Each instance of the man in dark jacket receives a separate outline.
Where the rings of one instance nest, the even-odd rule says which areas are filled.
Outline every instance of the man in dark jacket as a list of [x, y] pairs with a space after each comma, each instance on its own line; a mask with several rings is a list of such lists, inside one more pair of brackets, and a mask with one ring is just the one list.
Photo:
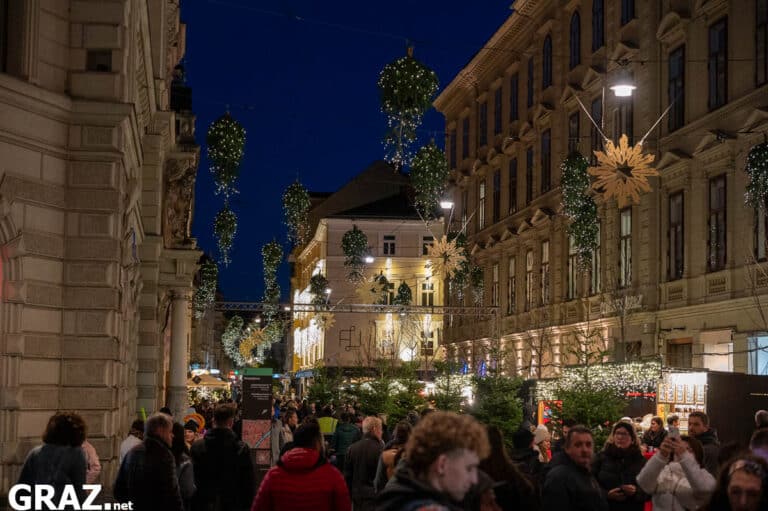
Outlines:
[[383, 448], [382, 435], [382, 421], [376, 417], [370, 416], [365, 418], [362, 424], [363, 438], [351, 445], [347, 452], [344, 468], [344, 474], [350, 493], [355, 511], [371, 511], [375, 508], [374, 501], [376, 494], [373, 485], [380, 456]]
[[233, 511], [249, 509], [255, 493], [254, 470], [248, 445], [237, 439], [232, 429], [236, 410], [233, 405], [223, 404], [217, 407], [214, 413], [214, 428], [207, 433], [203, 439], [198, 440], [192, 445], [191, 454], [197, 491], [192, 501], [194, 511]]
[[516, 466], [538, 489], [543, 483], [545, 472], [545, 468], [539, 459], [539, 453], [532, 448], [532, 444], [534, 437], [533, 433], [529, 430], [521, 427], [512, 434], [513, 449], [510, 452], [510, 457]]
[[608, 511], [608, 506], [601, 493], [599, 485], [592, 475], [590, 470], [593, 456], [593, 439], [590, 430], [579, 425], [571, 427], [565, 440], [562, 462], [550, 470], [546, 477], [542, 493], [543, 497], [543, 509], [563, 511]]
[[344, 473], [345, 460], [347, 451], [351, 445], [360, 440], [362, 435], [360, 430], [355, 425], [351, 423], [352, 417], [348, 412], [342, 412], [340, 422], [333, 435], [330, 447], [335, 452], [336, 460], [335, 466]]
[[123, 460], [113, 490], [117, 502], [133, 502], [133, 508], [140, 511], [158, 509], [177, 511], [183, 511], [184, 509], [175, 468], [175, 459], [170, 448], [172, 441], [172, 422], [169, 416], [161, 412], [150, 416], [146, 422], [143, 442], [130, 450]]
[[698, 440], [702, 445], [704, 453], [704, 468], [715, 477], [717, 477], [718, 469], [718, 459], [720, 448], [720, 443], [716, 431], [709, 426], [709, 420], [706, 413], [699, 411], [694, 411], [689, 414], [688, 421], [688, 431], [690, 435]]

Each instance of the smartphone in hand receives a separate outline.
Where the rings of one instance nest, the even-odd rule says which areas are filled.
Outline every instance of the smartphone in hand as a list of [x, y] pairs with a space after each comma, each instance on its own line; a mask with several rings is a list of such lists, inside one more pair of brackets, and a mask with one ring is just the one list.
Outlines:
[[680, 432], [679, 428], [674, 426], [670, 426], [669, 429], [669, 436], [672, 437], [680, 439]]

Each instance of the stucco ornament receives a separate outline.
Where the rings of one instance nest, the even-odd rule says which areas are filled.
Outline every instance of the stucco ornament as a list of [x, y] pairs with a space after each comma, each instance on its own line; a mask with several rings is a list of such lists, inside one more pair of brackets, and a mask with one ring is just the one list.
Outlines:
[[166, 161], [165, 172], [166, 189], [164, 223], [165, 223], [164, 236], [166, 246], [170, 248], [187, 248], [194, 245], [191, 235], [192, 210], [194, 205], [194, 190], [197, 166], [195, 160], [189, 159], [171, 159]]

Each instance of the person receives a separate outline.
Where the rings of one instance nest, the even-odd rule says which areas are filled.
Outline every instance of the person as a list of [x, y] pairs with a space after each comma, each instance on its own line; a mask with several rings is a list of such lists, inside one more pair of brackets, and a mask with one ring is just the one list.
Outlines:
[[539, 489], [543, 485], [546, 466], [539, 461], [539, 453], [532, 448], [534, 437], [533, 433], [527, 428], [520, 427], [512, 435], [513, 448], [510, 454], [512, 460], [520, 471]]
[[121, 464], [126, 454], [134, 447], [142, 443], [144, 428], [144, 420], [134, 420], [131, 425], [128, 436], [124, 439], [120, 446], [119, 453], [119, 464]]
[[377, 497], [378, 511], [449, 511], [461, 509], [460, 504], [474, 484], [478, 484], [478, 467], [480, 460], [488, 456], [490, 449], [485, 428], [471, 416], [439, 411], [435, 411], [422, 418], [412, 431], [405, 448], [405, 460], [398, 466], [393, 477]]
[[321, 410], [319, 418], [317, 419], [326, 442], [330, 442], [338, 424], [338, 420], [332, 416], [332, 410], [330, 406], [326, 406]]
[[768, 428], [768, 410], [758, 410], [755, 414], [754, 421], [755, 419], [755, 429], [758, 430], [764, 428]]
[[193, 498], [192, 506], [194, 511], [206, 511], [243, 510], [249, 508], [255, 493], [254, 469], [248, 445], [238, 439], [232, 429], [236, 412], [235, 406], [230, 404], [221, 404], [216, 407], [213, 417], [213, 428], [206, 433], [205, 437], [193, 443], [191, 450], [197, 492]]
[[251, 511], [275, 511], [279, 510], [304, 511], [348, 511], [352, 509], [347, 487], [342, 476], [336, 468], [327, 463], [322, 453], [323, 445], [323, 438], [316, 420], [309, 420], [295, 429], [293, 441], [293, 447], [282, 456], [275, 467], [270, 468], [261, 484], [251, 507]]
[[393, 475], [397, 465], [402, 457], [406, 444], [412, 430], [412, 426], [409, 420], [403, 420], [398, 423], [395, 428], [392, 441], [389, 445], [381, 454], [378, 461], [374, 483], [374, 490], [378, 493], [383, 489], [388, 481]]
[[645, 459], [641, 451], [638, 439], [633, 425], [625, 422], [619, 422], [614, 425], [603, 450], [595, 458], [592, 465], [592, 472], [606, 495], [609, 511], [642, 511], [648, 497], [637, 485], [636, 477], [645, 464]]
[[173, 437], [171, 446], [171, 450], [174, 457], [177, 478], [185, 511], [191, 511], [191, 500], [196, 490], [192, 462], [189, 453], [189, 448], [185, 436], [187, 429], [179, 423], [173, 423]]
[[382, 421], [378, 417], [367, 416], [362, 423], [362, 438], [350, 446], [347, 452], [344, 467], [344, 475], [350, 494], [355, 511], [368, 511], [374, 509], [374, 501], [376, 493], [373, 485], [379, 459], [383, 450], [382, 431]]
[[345, 462], [347, 451], [351, 445], [362, 438], [362, 433], [352, 422], [352, 415], [347, 411], [341, 413], [340, 418], [340, 422], [333, 435], [330, 445], [331, 451], [335, 453], [336, 460], [335, 465], [342, 473], [344, 472]]
[[188, 451], [190, 449], [192, 444], [197, 440], [197, 433], [199, 426], [197, 422], [190, 419], [184, 424], [183, 429], [183, 438], [187, 446]]
[[645, 446], [655, 448], [653, 449], [658, 449], [664, 439], [667, 435], [667, 431], [663, 428], [663, 421], [661, 417], [655, 416], [651, 419], [650, 429], [643, 435], [642, 441]]
[[667, 423], [668, 427], [680, 428], [679, 427], [679, 416], [673, 414], [667, 417]]
[[548, 463], [550, 460], [551, 434], [545, 424], [539, 424], [535, 429], [534, 434], [533, 447], [539, 454], [538, 458], [541, 463]]
[[585, 427], [580, 425], [571, 427], [566, 438], [563, 454], [558, 464], [547, 473], [542, 491], [543, 499], [543, 509], [547, 510], [570, 511], [608, 511], [608, 505], [601, 492], [600, 487], [590, 471], [593, 455], [593, 449], [594, 443], [591, 431]]
[[132, 502], [133, 509], [141, 510], [156, 509], [183, 511], [184, 509], [175, 468], [175, 461], [171, 449], [173, 434], [172, 420], [168, 414], [158, 412], [149, 417], [146, 422], [143, 443], [129, 451], [121, 465], [113, 489], [114, 496], [119, 503]]
[[293, 442], [293, 433], [298, 425], [298, 415], [296, 409], [289, 407], [282, 416], [282, 426], [279, 441], [281, 451], [285, 444]]
[[498, 426], [492, 425], [487, 427], [487, 431], [490, 447], [490, 455], [481, 462], [479, 468], [495, 482], [495, 499], [500, 508], [504, 511], [510, 511], [521, 509], [528, 511], [536, 511], [542, 508], [538, 491], [534, 485], [514, 464], [507, 453], [502, 432]]
[[731, 460], [724, 465], [719, 475], [716, 488], [705, 511], [762, 511], [768, 509], [768, 464], [761, 458], [750, 455], [746, 455]]
[[86, 424], [78, 414], [71, 412], [59, 412], [50, 417], [42, 437], [42, 444], [32, 449], [27, 455], [18, 480], [18, 484], [37, 485], [52, 485], [54, 489], [54, 502], [58, 502], [61, 497], [66, 485], [73, 485], [81, 503], [85, 495], [82, 487], [86, 482], [86, 474], [87, 466], [85, 456], [81, 448], [86, 436]]
[[694, 411], [689, 414], [688, 421], [688, 430], [689, 434], [698, 440], [702, 445], [704, 456], [704, 467], [715, 477], [718, 472], [718, 460], [720, 445], [716, 430], [710, 427], [708, 415], [701, 411]]
[[99, 461], [99, 457], [94, 446], [86, 439], [83, 443], [81, 447], [86, 457], [87, 468], [86, 475], [86, 484], [93, 484], [98, 481], [101, 471], [101, 465]]
[[750, 441], [749, 448], [752, 454], [762, 458], [768, 462], [768, 428], [763, 428], [755, 431], [752, 435]]
[[552, 448], [552, 453], [554, 457], [554, 455], [563, 451], [565, 439], [567, 435], [570, 428], [577, 424], [574, 419], [566, 418], [562, 420], [561, 433], [558, 439], [553, 443]]
[[703, 466], [703, 452], [701, 444], [695, 438], [687, 436], [680, 437], [669, 435], [661, 444], [658, 451], [649, 459], [637, 477], [638, 484], [643, 491], [652, 496], [652, 506], [655, 511], [673, 511], [689, 509], [697, 509], [707, 502], [715, 487], [715, 479]]

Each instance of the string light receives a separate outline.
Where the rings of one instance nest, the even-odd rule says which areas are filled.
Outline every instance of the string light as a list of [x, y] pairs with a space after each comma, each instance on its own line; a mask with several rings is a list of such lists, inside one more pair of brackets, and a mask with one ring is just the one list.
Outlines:
[[308, 214], [311, 204], [310, 196], [306, 188], [304, 188], [298, 180], [288, 186], [282, 197], [285, 218], [284, 222], [288, 229], [287, 237], [296, 246], [303, 245], [309, 238], [310, 230]]
[[238, 176], [241, 162], [244, 155], [245, 137], [245, 129], [227, 113], [212, 123], [209, 128], [206, 139], [208, 150], [208, 156], [211, 163], [210, 169], [213, 175], [216, 188], [216, 194], [223, 194], [226, 198], [236, 193], [235, 182]]
[[406, 282], [402, 282], [398, 288], [397, 293], [393, 300], [393, 305], [399, 305], [406, 306], [411, 305], [412, 301], [412, 291]]
[[216, 215], [214, 222], [214, 234], [217, 239], [218, 248], [221, 262], [226, 266], [232, 261], [229, 256], [237, 229], [237, 218], [234, 212], [229, 208], [229, 204], [225, 201], [223, 209]]
[[745, 203], [749, 206], [765, 213], [768, 199], [768, 141], [753, 147], [748, 154], [745, 170], [748, 176], [749, 180], [746, 186], [745, 197]]
[[224, 331], [221, 337], [223, 348], [228, 357], [233, 361], [236, 366], [241, 366], [245, 365], [245, 360], [240, 351], [240, 343], [244, 335], [244, 321], [242, 317], [236, 315], [231, 318]]
[[578, 390], [586, 386], [599, 391], [610, 390], [623, 397], [629, 392], [654, 392], [661, 377], [661, 363], [658, 359], [650, 361], [634, 362], [620, 364], [604, 364], [585, 367], [568, 367], [564, 369], [561, 377], [550, 380], [537, 380], [535, 394], [538, 401], [554, 400], [558, 398], [558, 390]]
[[420, 149], [414, 158], [411, 166], [410, 177], [411, 183], [415, 191], [415, 207], [423, 218], [433, 217], [445, 192], [449, 173], [448, 163], [444, 152], [432, 141]]
[[214, 302], [217, 287], [218, 277], [218, 266], [215, 261], [211, 259], [207, 259], [202, 264], [200, 270], [200, 281], [193, 298], [193, 307], [196, 319], [200, 319]]
[[358, 284], [363, 282], [365, 278], [364, 273], [364, 258], [368, 249], [368, 243], [367, 236], [354, 224], [353, 228], [345, 233], [342, 238], [342, 249], [345, 256], [344, 264], [348, 269], [347, 280], [352, 283]]
[[598, 222], [597, 207], [593, 199], [588, 193], [590, 185], [588, 173], [588, 162], [581, 154], [574, 152], [565, 159], [561, 165], [561, 182], [563, 211], [570, 221], [567, 230], [568, 234], [573, 237], [579, 267], [583, 270], [591, 268], [592, 255], [598, 244], [599, 226]]

